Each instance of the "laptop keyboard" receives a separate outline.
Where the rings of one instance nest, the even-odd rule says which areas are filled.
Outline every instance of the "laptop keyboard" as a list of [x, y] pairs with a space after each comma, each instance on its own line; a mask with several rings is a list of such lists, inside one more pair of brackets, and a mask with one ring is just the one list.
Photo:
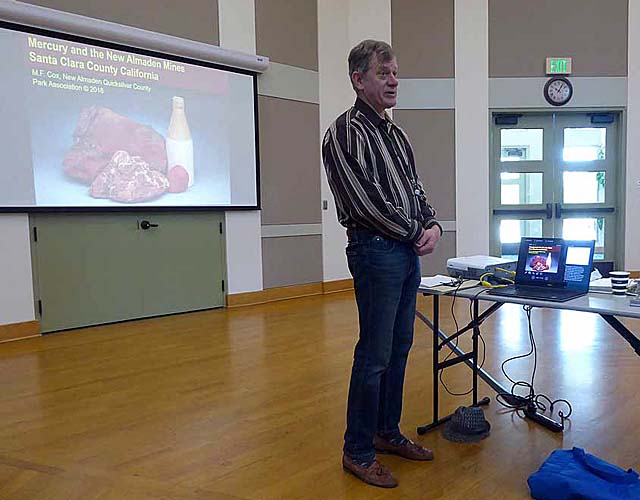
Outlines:
[[584, 294], [573, 290], [535, 287], [519, 286], [503, 288], [491, 289], [488, 294], [506, 296], [511, 296], [523, 298], [547, 300], [553, 301], [562, 300], [579, 296]]

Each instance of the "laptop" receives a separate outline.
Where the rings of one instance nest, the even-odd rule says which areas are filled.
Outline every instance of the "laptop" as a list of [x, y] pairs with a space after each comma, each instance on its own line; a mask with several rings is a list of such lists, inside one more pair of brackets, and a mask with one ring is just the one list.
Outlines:
[[566, 240], [559, 238], [535, 238], [527, 237], [521, 239], [515, 278], [515, 284], [504, 288], [494, 288], [487, 293], [491, 295], [544, 300], [558, 302], [563, 302], [588, 293], [595, 246], [595, 240]]

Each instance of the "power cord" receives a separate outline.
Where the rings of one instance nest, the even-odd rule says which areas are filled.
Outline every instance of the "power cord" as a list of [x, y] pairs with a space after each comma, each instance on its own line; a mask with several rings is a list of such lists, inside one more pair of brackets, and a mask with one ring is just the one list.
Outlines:
[[[530, 349], [528, 353], [509, 358], [502, 362], [501, 370], [505, 376], [512, 384], [511, 393], [498, 393], [496, 400], [504, 406], [514, 410], [516, 414], [522, 418], [527, 417], [537, 422], [555, 432], [563, 431], [565, 420], [569, 418], [572, 413], [572, 407], [569, 401], [561, 398], [552, 400], [544, 394], [536, 394], [534, 387], [535, 376], [537, 369], [537, 350], [531, 320], [532, 306], [524, 305], [523, 309], [527, 315]], [[530, 382], [513, 380], [506, 371], [505, 366], [510, 362], [528, 357], [533, 354], [534, 364]], [[465, 279], [459, 278], [454, 291], [450, 310], [456, 329], [454, 335], [459, 334], [460, 328], [455, 313], [455, 304], [458, 292]], [[440, 371], [439, 379], [446, 392], [453, 396], [462, 396], [472, 393], [472, 388], [465, 392], [455, 392], [449, 389], [443, 378], [445, 368]], [[552, 415], [557, 404], [565, 404], [568, 410], [565, 414], [562, 410], [557, 411], [561, 422], [555, 421], [542, 413], [548, 410]], [[469, 301], [469, 313], [470, 321], [473, 321], [473, 312], [472, 307], [475, 300], [483, 293], [488, 292], [490, 288], [485, 288], [477, 292]], [[486, 359], [486, 342], [479, 331], [479, 338], [483, 346], [482, 360], [478, 367], [479, 369], [483, 367]], [[454, 353], [459, 344], [459, 337], [455, 336], [455, 348], [450, 347], [450, 351], [443, 361], [447, 361]], [[523, 396], [516, 393], [516, 389], [523, 387], [529, 391], [527, 395]]]
[[[454, 308], [458, 292], [461, 286], [466, 281], [460, 277], [457, 286], [454, 292], [450, 310], [455, 326], [455, 331], [454, 335], [460, 331], [459, 325], [456, 317]], [[464, 396], [469, 394], [473, 391], [473, 387], [465, 392], [455, 392], [449, 389], [444, 380], [443, 376], [445, 369], [440, 370], [439, 377], [440, 382], [447, 393], [453, 396]], [[486, 343], [480, 332], [479, 334], [479, 338], [483, 345], [482, 354], [482, 360], [479, 365], [479, 369], [483, 367], [486, 359]], [[469, 315], [471, 322], [473, 319], [472, 304], [477, 297], [488, 290], [484, 289], [474, 295], [473, 299], [470, 300], [469, 311]], [[458, 335], [455, 339], [454, 348], [450, 347], [450, 351], [443, 361], [447, 361], [454, 353], [459, 344], [459, 339]]]
[[[482, 286], [488, 288], [503, 288], [515, 284], [514, 278], [516, 273], [515, 271], [510, 270], [500, 267], [496, 267], [494, 272], [487, 272], [481, 275], [479, 281]], [[512, 278], [508, 278], [504, 276], [500, 276], [495, 273], [500, 272], [506, 275]]]
[[[552, 401], [549, 397], [541, 393], [537, 395], [534, 388], [534, 383], [537, 366], [537, 348], [533, 332], [531, 318], [532, 306], [524, 305], [523, 308], [527, 316], [530, 345], [530, 349], [528, 353], [509, 358], [502, 362], [501, 367], [502, 372], [512, 384], [511, 393], [499, 393], [496, 398], [499, 403], [506, 407], [514, 410], [520, 418], [528, 417], [538, 422], [551, 430], [558, 432], [564, 430], [564, 421], [569, 418], [572, 413], [572, 405], [565, 399], [557, 399]], [[505, 366], [509, 363], [518, 359], [524, 359], [533, 355], [533, 368], [530, 382], [513, 380], [506, 371]], [[564, 404], [568, 409], [566, 414], [562, 410], [558, 411], [560, 423], [540, 413], [547, 411], [548, 404], [549, 413], [553, 414], [555, 405]], [[525, 396], [516, 394], [516, 389], [524, 387], [529, 393]]]

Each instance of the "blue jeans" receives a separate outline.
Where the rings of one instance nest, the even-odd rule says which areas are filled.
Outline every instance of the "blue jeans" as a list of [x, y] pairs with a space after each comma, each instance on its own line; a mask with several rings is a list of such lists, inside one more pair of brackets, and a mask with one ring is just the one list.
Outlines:
[[412, 244], [398, 241], [364, 229], [349, 230], [349, 243], [346, 250], [349, 268], [353, 277], [359, 316], [359, 339], [355, 348], [348, 400], [344, 452], [355, 461], [370, 462], [375, 459], [373, 440], [376, 432], [391, 438], [400, 436], [399, 423], [401, 414], [406, 363], [413, 339], [417, 290], [420, 280], [419, 258], [414, 252]]

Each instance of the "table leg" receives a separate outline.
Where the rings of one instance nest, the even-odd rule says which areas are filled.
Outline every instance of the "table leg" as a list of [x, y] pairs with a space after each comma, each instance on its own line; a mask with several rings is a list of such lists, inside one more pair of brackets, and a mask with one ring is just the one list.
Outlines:
[[479, 299], [473, 299], [473, 322], [474, 322], [472, 338], [473, 346], [473, 387], [472, 391], [473, 403], [474, 406], [478, 404], [478, 372], [479, 368], [478, 363], [478, 337], [480, 332], [478, 320], [479, 312]]
[[[473, 406], [489, 405], [490, 400], [487, 396], [478, 402], [478, 374], [491, 380], [490, 385], [494, 384], [499, 387], [498, 383], [489, 375], [478, 367], [478, 346], [479, 324], [485, 317], [479, 315], [478, 300], [474, 301], [473, 330], [473, 349], [471, 353], [465, 353], [457, 347], [450, 345], [457, 355], [456, 358], [440, 363], [439, 358], [439, 351], [445, 344], [439, 345], [440, 339], [446, 340], [447, 336], [439, 329], [439, 296], [433, 295], [433, 322], [417, 311], [415, 315], [432, 329], [433, 337], [433, 354], [432, 358], [433, 372], [433, 419], [431, 423], [417, 428], [418, 434], [423, 435], [428, 431], [450, 420], [451, 414], [439, 419], [439, 374], [442, 369], [464, 361], [473, 371]], [[488, 314], [494, 312], [489, 310]]]
[[439, 351], [438, 347], [439, 337], [438, 333], [439, 331], [439, 296], [435, 295], [433, 298], [433, 325], [432, 323], [433, 345], [432, 363], [433, 371], [433, 420], [432, 425], [437, 425], [439, 414], [439, 382], [438, 378], [439, 372]]
[[634, 350], [636, 354], [640, 356], [640, 340], [623, 324], [613, 315], [604, 314], [600, 313], [600, 316], [625, 339]]

